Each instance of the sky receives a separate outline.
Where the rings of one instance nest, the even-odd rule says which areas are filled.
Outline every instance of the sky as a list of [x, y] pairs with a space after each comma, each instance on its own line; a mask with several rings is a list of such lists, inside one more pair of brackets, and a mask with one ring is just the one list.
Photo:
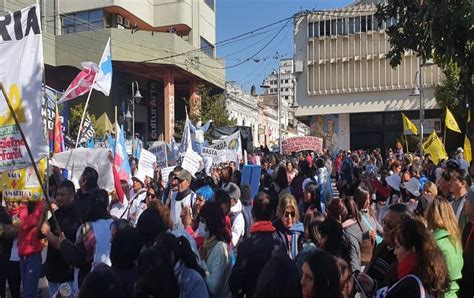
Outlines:
[[[216, 29], [217, 43], [230, 39], [232, 40], [225, 43], [217, 44], [217, 56], [224, 59], [226, 64], [226, 81], [233, 81], [240, 87], [249, 92], [252, 85], [259, 87], [265, 77], [278, 67], [280, 58], [292, 58], [293, 46], [293, 20], [285, 21], [247, 35], [238, 40], [232, 38], [290, 17], [300, 10], [322, 10], [342, 7], [354, 2], [350, 0], [216, 0]], [[244, 62], [251, 57], [250, 61]]]

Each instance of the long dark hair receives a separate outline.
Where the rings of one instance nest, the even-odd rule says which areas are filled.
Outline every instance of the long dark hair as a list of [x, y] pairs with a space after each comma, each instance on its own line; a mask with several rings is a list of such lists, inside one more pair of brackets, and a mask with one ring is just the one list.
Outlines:
[[341, 291], [340, 286], [340, 274], [338, 266], [335, 257], [328, 253], [322, 250], [318, 249], [309, 256], [306, 260], [306, 262], [310, 268], [314, 276], [313, 281], [313, 293], [312, 297], [338, 298]]
[[226, 226], [225, 217], [223, 210], [220, 204], [214, 201], [210, 201], [205, 204], [202, 208], [200, 213], [203, 219], [205, 220], [206, 226], [209, 231], [210, 236], [215, 236], [218, 241], [223, 241], [227, 243], [231, 243], [231, 236], [229, 231]]
[[321, 237], [326, 237], [326, 240], [324, 244], [321, 248], [330, 254], [334, 256], [344, 259], [349, 265], [350, 263], [351, 245], [349, 240], [344, 232], [342, 225], [338, 221], [333, 218], [326, 218], [318, 227], [319, 232], [321, 235]]
[[276, 176], [274, 180], [274, 181], [281, 189], [288, 187], [289, 183], [288, 184], [288, 179], [286, 167], [282, 165], [279, 165], [277, 168]]
[[311, 205], [309, 205], [315, 208], [320, 212], [322, 212], [321, 201], [321, 196], [320, 189], [317, 183], [314, 182], [310, 182], [306, 184], [304, 190], [310, 193], [312, 198]]
[[162, 247], [175, 255], [175, 260], [181, 260], [187, 268], [192, 269], [196, 271], [204, 278], [206, 274], [204, 270], [200, 267], [197, 261], [197, 257], [194, 253], [192, 249], [188, 240], [184, 236], [176, 237], [172, 234], [168, 233], [161, 233], [157, 238], [154, 245], [157, 247]]

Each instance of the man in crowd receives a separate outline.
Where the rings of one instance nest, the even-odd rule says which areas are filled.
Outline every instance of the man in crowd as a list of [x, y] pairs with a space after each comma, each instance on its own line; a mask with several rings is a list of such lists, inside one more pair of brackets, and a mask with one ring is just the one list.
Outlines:
[[190, 188], [192, 177], [191, 173], [183, 168], [177, 175], [176, 178], [178, 182], [178, 192], [174, 193], [170, 203], [170, 216], [173, 223], [173, 230], [180, 229], [185, 229], [181, 221], [181, 215], [183, 208], [188, 207], [191, 211], [196, 197], [196, 195]]
[[132, 186], [134, 193], [134, 195], [129, 204], [129, 208], [127, 218], [132, 222], [134, 226], [136, 226], [138, 219], [143, 211], [146, 209], [146, 191], [144, 182], [145, 176], [139, 170], [133, 178], [132, 176]]

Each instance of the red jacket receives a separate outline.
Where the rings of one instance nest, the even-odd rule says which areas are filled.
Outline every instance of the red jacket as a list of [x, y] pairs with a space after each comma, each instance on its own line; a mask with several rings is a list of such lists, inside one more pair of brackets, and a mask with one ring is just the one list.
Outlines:
[[37, 233], [37, 225], [41, 217], [45, 203], [42, 201], [36, 203], [36, 205], [32, 213], [28, 215], [28, 209], [26, 204], [21, 204], [20, 207], [19, 216], [21, 224], [19, 233], [18, 238], [18, 252], [20, 257], [24, 256], [28, 256], [38, 252], [41, 252], [43, 248], [42, 244], [38, 238]]

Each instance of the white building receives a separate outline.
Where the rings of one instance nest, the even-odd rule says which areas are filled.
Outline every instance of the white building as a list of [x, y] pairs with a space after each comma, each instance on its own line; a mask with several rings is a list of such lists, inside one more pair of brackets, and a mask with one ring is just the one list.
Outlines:
[[225, 86], [226, 104], [226, 108], [229, 114], [229, 117], [236, 120], [236, 124], [240, 126], [244, 126], [251, 127], [253, 138], [253, 146], [255, 147], [259, 145], [258, 140], [258, 111], [257, 98], [247, 93], [243, 90], [231, 82], [226, 82]]
[[[325, 138], [325, 147], [335, 150], [342, 149], [365, 149], [393, 147], [396, 141], [402, 137], [402, 125], [401, 112], [405, 113], [415, 124], [419, 123], [420, 97], [409, 97], [415, 87], [419, 86], [419, 66], [421, 62], [414, 52], [405, 52], [401, 65], [393, 70], [386, 56], [390, 49], [390, 44], [385, 29], [397, 21], [393, 20], [380, 24], [375, 17], [376, 7], [371, 1], [360, 1], [344, 8], [323, 12], [305, 13], [295, 16], [294, 42], [295, 46], [294, 62], [296, 66], [297, 101], [300, 106], [296, 111], [296, 117], [310, 125], [310, 134]], [[434, 97], [435, 87], [439, 84], [442, 73], [437, 66], [425, 66], [420, 68], [422, 72], [424, 89], [425, 127], [429, 125], [432, 129], [424, 129], [425, 135], [438, 128], [440, 113]]]

